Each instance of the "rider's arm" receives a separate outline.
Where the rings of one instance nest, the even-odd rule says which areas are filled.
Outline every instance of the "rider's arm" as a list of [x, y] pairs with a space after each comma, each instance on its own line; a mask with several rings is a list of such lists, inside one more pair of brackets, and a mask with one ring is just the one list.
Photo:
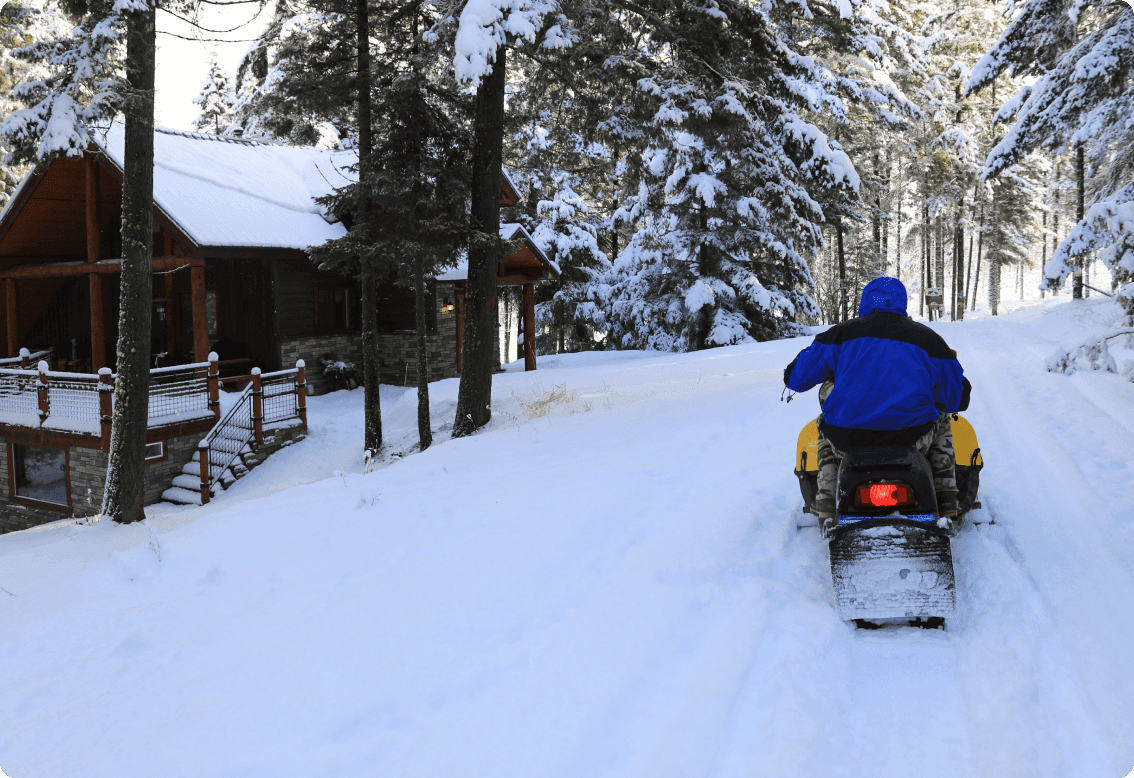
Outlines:
[[838, 353], [838, 345], [831, 343], [822, 343], [818, 337], [813, 344], [800, 352], [792, 363], [784, 371], [784, 381], [786, 386], [795, 392], [804, 392], [821, 383], [829, 376], [833, 376], [836, 372]]
[[971, 385], [964, 376], [963, 370], [955, 357], [952, 359], [935, 359], [938, 370], [938, 382], [936, 388], [937, 397], [935, 399], [944, 412], [954, 413], [967, 409]]

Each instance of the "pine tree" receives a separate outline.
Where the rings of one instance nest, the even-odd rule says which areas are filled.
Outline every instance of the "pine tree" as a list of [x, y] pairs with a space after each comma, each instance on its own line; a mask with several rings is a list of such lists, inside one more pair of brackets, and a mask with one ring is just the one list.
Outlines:
[[47, 161], [57, 156], [81, 157], [90, 145], [91, 125], [114, 117], [120, 108], [126, 118], [122, 205], [123, 260], [120, 277], [119, 324], [113, 423], [102, 512], [120, 522], [132, 521], [142, 515], [144, 450], [148, 416], [152, 257], [154, 96], [156, 40], [156, 2], [145, 0], [124, 4], [92, 0], [69, 9], [82, 20], [69, 36], [33, 42], [19, 54], [45, 71], [44, 77], [24, 81], [13, 90], [14, 97], [29, 106], [9, 114], [0, 131], [14, 147], [6, 161]]
[[996, 119], [1013, 124], [1007, 134], [988, 156], [987, 176], [999, 175], [1033, 151], [1078, 153], [1081, 146], [1091, 167], [1099, 173], [1092, 177], [1094, 202], [1058, 249], [1045, 270], [1049, 284], [1057, 286], [1073, 275], [1075, 297], [1082, 295], [1082, 256], [1097, 250], [1114, 275], [1129, 321], [1134, 322], [1134, 222], [1127, 215], [1134, 197], [1134, 160], [1128, 151], [1134, 141], [1134, 129], [1127, 120], [1134, 106], [1134, 9], [1125, 3], [1070, 0], [1028, 0], [1001, 37], [975, 68], [967, 88], [971, 93], [985, 88], [1000, 74], [1010, 69], [1015, 75], [1035, 78], [1003, 105]]
[[232, 111], [232, 105], [235, 99], [229, 86], [227, 78], [214, 55], [210, 59], [209, 73], [198, 96], [192, 101], [201, 107], [201, 113], [194, 122], [194, 128], [201, 132], [222, 135], [230, 123], [229, 118]]
[[626, 67], [637, 71], [635, 122], [644, 130], [635, 152], [626, 156], [625, 191], [615, 219], [634, 228], [628, 244], [612, 265], [610, 314], [612, 340], [618, 347], [689, 350], [798, 333], [797, 317], [819, 315], [809, 291], [813, 284], [806, 260], [821, 243], [822, 197], [836, 203], [857, 200], [860, 178], [846, 153], [800, 113], [823, 104], [842, 111], [841, 100], [829, 90], [822, 66], [791, 51], [766, 12], [745, 2], [721, 2], [706, 8], [672, 7], [660, 2], [644, 4], [649, 30]]

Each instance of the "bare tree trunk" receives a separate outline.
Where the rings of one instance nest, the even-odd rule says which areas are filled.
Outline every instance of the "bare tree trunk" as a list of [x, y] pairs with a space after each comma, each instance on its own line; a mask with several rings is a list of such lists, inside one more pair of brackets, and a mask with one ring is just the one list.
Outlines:
[[[364, 448], [376, 457], [382, 445], [382, 431], [380, 397], [380, 355], [378, 345], [376, 308], [377, 258], [371, 251], [364, 251], [360, 261], [361, 311], [361, 335], [363, 359], [364, 403]], [[356, 0], [356, 31], [359, 135], [359, 181], [364, 182], [371, 180], [372, 164], [371, 94], [368, 9], [367, 0]], [[370, 214], [370, 200], [364, 185], [360, 189], [357, 222], [368, 233]]]
[[491, 416], [491, 387], [495, 348], [496, 300], [495, 275], [503, 254], [499, 238], [499, 206], [503, 136], [506, 54], [505, 47], [499, 46], [491, 73], [483, 77], [477, 91], [474, 136], [471, 212], [475, 234], [469, 250], [468, 279], [466, 289], [466, 325], [464, 335], [462, 370], [453, 433], [454, 437], [467, 436], [488, 422]]
[[122, 524], [143, 518], [145, 441], [148, 422], [149, 367], [151, 350], [154, 103], [156, 41], [155, 10], [149, 7], [127, 16], [126, 78], [128, 91], [124, 102], [125, 136], [122, 200], [122, 262], [120, 280], [119, 327], [113, 419], [102, 512]]

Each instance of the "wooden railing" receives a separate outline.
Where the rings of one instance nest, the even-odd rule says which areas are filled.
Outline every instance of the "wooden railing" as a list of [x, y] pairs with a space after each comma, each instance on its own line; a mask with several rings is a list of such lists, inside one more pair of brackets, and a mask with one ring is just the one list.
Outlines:
[[202, 505], [209, 502], [212, 487], [220, 480], [250, 443], [264, 444], [264, 424], [271, 425], [297, 420], [304, 430], [307, 426], [305, 364], [303, 360], [298, 360], [295, 368], [264, 374], [256, 367], [251, 374], [251, 381], [230, 409], [198, 444]]

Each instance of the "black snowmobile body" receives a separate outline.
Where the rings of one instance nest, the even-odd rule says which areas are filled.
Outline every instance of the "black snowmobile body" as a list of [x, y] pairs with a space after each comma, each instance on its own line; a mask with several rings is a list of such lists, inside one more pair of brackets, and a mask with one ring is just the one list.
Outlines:
[[[837, 493], [838, 523], [824, 532], [829, 541], [833, 583], [840, 617], [864, 627], [896, 622], [940, 627], [956, 610], [956, 593], [950, 541], [952, 524], [939, 516], [930, 465], [923, 455], [907, 445], [852, 449], [846, 453], [839, 470]], [[952, 420], [957, 461], [958, 499], [961, 515], [975, 507], [982, 461], [972, 426], [955, 414]], [[817, 424], [813, 422], [800, 434], [796, 471], [807, 512], [811, 512], [817, 481]]]

